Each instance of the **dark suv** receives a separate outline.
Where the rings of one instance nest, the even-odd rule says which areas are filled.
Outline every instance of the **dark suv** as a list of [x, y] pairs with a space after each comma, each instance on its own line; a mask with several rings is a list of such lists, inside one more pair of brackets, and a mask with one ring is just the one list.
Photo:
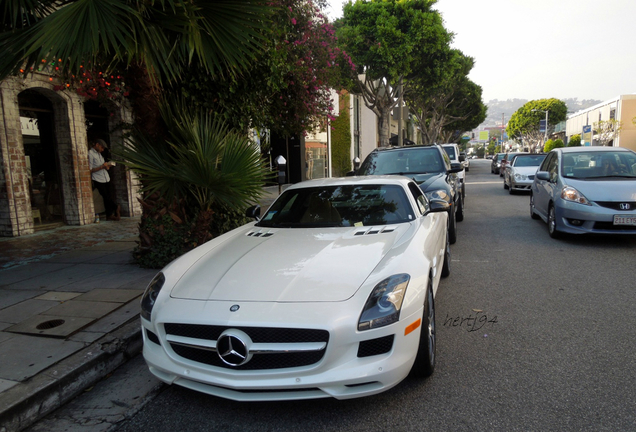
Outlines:
[[374, 149], [365, 159], [357, 171], [350, 173], [358, 176], [371, 175], [402, 175], [413, 179], [419, 186], [429, 200], [445, 200], [450, 205], [449, 214], [449, 243], [456, 243], [456, 221], [463, 221], [463, 198], [460, 192], [461, 188], [457, 174], [463, 169], [460, 163], [451, 163], [445, 151], [438, 145], [427, 146], [390, 147]]

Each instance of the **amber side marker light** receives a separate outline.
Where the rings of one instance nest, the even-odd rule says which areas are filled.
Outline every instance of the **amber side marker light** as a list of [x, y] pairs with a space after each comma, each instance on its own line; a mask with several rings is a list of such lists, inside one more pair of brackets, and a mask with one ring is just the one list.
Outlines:
[[417, 319], [416, 321], [406, 327], [404, 335], [406, 336], [407, 335], [416, 329], [421, 325], [421, 319]]

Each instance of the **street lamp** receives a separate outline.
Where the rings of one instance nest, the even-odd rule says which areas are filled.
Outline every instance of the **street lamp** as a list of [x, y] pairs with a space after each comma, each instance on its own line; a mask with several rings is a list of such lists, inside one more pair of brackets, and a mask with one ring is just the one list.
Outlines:
[[533, 109], [530, 111], [537, 112], [544, 112], [545, 114], [545, 122], [544, 141], [544, 146], [546, 141], [547, 143], [548, 128], [548, 115], [549, 111], [547, 110]]

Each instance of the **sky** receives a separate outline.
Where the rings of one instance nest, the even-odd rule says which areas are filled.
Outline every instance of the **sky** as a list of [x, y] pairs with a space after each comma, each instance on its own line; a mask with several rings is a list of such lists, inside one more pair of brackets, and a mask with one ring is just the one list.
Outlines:
[[[515, 99], [569, 98], [607, 100], [621, 95], [636, 93], [636, 0], [438, 0], [435, 8], [441, 13], [446, 28], [455, 34], [452, 46], [475, 59], [476, 63], [469, 77], [483, 89], [483, 101]], [[343, 0], [329, 0], [328, 15], [331, 19], [341, 17]]]

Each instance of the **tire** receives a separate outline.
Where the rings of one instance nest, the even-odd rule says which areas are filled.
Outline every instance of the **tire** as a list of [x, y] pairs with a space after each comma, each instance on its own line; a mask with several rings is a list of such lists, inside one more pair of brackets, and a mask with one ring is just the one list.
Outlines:
[[538, 216], [535, 212], [535, 209], [533, 196], [531, 193], [530, 198], [530, 214], [531, 218], [536, 220], [540, 219], [539, 214]]
[[411, 373], [417, 377], [424, 378], [430, 376], [434, 372], [435, 364], [436, 339], [435, 318], [435, 313], [434, 300], [432, 286], [432, 278], [429, 274], [429, 281], [424, 306], [418, 351], [412, 368]]
[[508, 188], [510, 196], [511, 195], [513, 195], [515, 193], [512, 187], [512, 186], [511, 184]]
[[550, 205], [548, 212], [548, 232], [551, 238], [556, 239], [560, 238], [561, 234], [558, 229], [558, 225], [555, 212], [554, 206]]
[[456, 222], [460, 222], [464, 220], [464, 200], [462, 196], [460, 196], [457, 210], [456, 215]]
[[450, 244], [454, 244], [455, 243], [457, 239], [456, 224], [456, 215], [455, 206], [453, 205], [450, 212], [449, 217], [449, 224], [448, 228], [449, 240]]
[[505, 179], [504, 177], [503, 188], [505, 189], [509, 189], [509, 188], [505, 180]]
[[449, 237], [448, 232], [447, 233], [446, 238], [446, 242], [444, 254], [444, 261], [442, 266], [441, 275], [443, 277], [447, 277], [450, 275], [451, 271], [451, 253]]

